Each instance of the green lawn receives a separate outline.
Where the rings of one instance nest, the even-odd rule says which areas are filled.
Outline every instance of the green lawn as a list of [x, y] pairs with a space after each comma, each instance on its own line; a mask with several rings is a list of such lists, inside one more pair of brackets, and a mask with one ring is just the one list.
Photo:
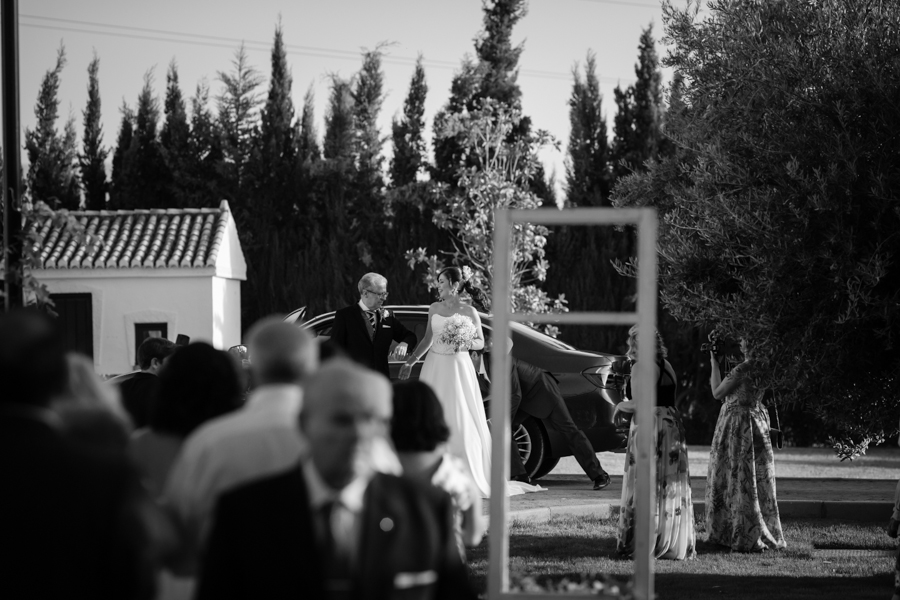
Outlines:
[[[754, 554], [731, 553], [728, 549], [698, 541], [697, 558], [689, 561], [656, 561], [656, 590], [660, 600], [702, 600], [715, 598], [732, 600], [787, 599], [843, 600], [847, 598], [862, 600], [887, 600], [892, 595], [894, 559], [890, 556], [836, 558], [815, 556], [815, 550], [843, 548], [885, 550], [896, 547], [896, 542], [887, 537], [881, 524], [863, 523], [845, 523], [820, 519], [786, 520], [783, 525], [788, 546], [785, 550]], [[633, 561], [620, 558], [615, 554], [615, 520], [561, 516], [544, 523], [527, 523], [513, 522], [510, 528], [510, 571], [512, 576], [536, 576], [539, 582], [577, 576], [581, 573], [602, 573], [627, 577], [633, 573]], [[480, 591], [485, 589], [488, 548], [486, 542], [469, 553], [469, 562], [475, 584]], [[697, 522], [698, 540], [705, 537], [702, 524]]]

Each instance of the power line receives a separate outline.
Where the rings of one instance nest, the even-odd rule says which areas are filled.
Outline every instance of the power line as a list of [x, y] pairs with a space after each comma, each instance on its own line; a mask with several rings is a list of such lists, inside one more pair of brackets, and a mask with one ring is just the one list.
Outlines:
[[[242, 44], [250, 50], [269, 52], [271, 42], [266, 42], [167, 30], [110, 24], [25, 14], [19, 16], [38, 20], [111, 29], [115, 31], [102, 31], [66, 26], [42, 24], [21, 23], [26, 27], [67, 32], [90, 34], [184, 44], [209, 47], [230, 48]], [[358, 61], [361, 53], [347, 50], [290, 44], [285, 44], [286, 53], [293, 55]], [[530, 69], [519, 69], [521, 76], [571, 82], [571, 73]], [[455, 70], [459, 68], [458, 64], [450, 61], [431, 59], [423, 59], [423, 65], [433, 68]], [[418, 58], [384, 55], [381, 60], [386, 63], [407, 66], [415, 65]], [[629, 83], [630, 79], [601, 76], [597, 79], [611, 83]], [[155, 34], [158, 35], [140, 35], [120, 33], [114, 30]], [[158, 36], [179, 36], [185, 39]]]
[[637, 3], [629, 2], [622, 0], [581, 0], [581, 1], [594, 3], [616, 5], [637, 8], [647, 8], [660, 9], [662, 4]]

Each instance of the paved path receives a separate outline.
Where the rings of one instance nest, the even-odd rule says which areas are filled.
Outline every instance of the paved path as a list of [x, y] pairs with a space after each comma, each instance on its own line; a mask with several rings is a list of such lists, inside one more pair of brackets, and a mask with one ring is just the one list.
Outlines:
[[[829, 448], [786, 448], [775, 452], [777, 496], [782, 514], [787, 517], [816, 517], [829, 516], [886, 522], [889, 518], [897, 480], [900, 475], [900, 448], [877, 448], [857, 460], [840, 462]], [[563, 458], [553, 472], [538, 481], [547, 491], [510, 497], [510, 514], [537, 515], [554, 513], [589, 514], [596, 505], [598, 513], [608, 514], [620, 502], [624, 454], [600, 453], [599, 457], [605, 469], [611, 473], [611, 484], [604, 490], [594, 491], [590, 482], [572, 457]], [[705, 472], [710, 449], [699, 446], [690, 446], [689, 453], [692, 493], [696, 511], [702, 511], [706, 484]], [[488, 502], [484, 501], [484, 511], [488, 514]]]

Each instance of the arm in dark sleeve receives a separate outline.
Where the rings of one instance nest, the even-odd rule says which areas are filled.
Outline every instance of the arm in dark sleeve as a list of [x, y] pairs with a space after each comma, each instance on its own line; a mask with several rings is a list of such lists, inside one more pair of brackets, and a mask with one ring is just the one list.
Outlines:
[[414, 350], [418, 341], [417, 336], [412, 331], [408, 330], [398, 318], [394, 315], [392, 315], [392, 338], [396, 343], [406, 342], [411, 353]]
[[348, 348], [347, 331], [347, 320], [345, 311], [337, 311], [335, 314], [330, 341], [338, 347], [345, 350]]
[[516, 358], [511, 357], [510, 396], [510, 406], [511, 424], [514, 424], [514, 420], [518, 411], [522, 398], [522, 391], [518, 373], [518, 362]]

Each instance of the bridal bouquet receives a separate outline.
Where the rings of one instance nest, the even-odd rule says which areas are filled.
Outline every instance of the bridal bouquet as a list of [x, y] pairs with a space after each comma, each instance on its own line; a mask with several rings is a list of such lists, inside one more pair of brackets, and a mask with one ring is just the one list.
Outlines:
[[438, 338], [441, 343], [453, 347], [457, 353], [462, 349], [468, 349], [472, 347], [473, 343], [477, 336], [476, 328], [473, 322], [467, 317], [457, 314], [455, 314], [447, 319], [443, 330]]

